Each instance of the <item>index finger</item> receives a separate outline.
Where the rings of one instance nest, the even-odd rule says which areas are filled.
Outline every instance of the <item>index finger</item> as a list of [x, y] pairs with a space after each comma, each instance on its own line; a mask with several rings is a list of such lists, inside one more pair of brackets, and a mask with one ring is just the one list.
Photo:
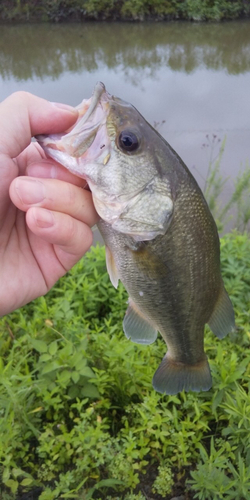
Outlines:
[[24, 92], [18, 92], [13, 94], [0, 104], [0, 174], [1, 178], [0, 189], [0, 228], [1, 228], [9, 212], [10, 201], [9, 194], [9, 187], [11, 182], [19, 173], [17, 163], [13, 160], [30, 144], [32, 136], [37, 134], [58, 133], [63, 131], [73, 125], [77, 118], [78, 112], [72, 108], [61, 104], [57, 105], [31, 94]]
[[73, 174], [69, 171], [63, 166], [51, 159], [45, 159], [39, 161], [33, 162], [28, 165], [25, 171], [25, 174], [31, 177], [43, 178], [48, 179], [56, 179], [71, 183], [78, 186], [85, 187], [87, 186], [87, 181], [84, 179]]
[[19, 155], [29, 144], [33, 136], [39, 134], [54, 133], [58, 133], [63, 131], [70, 127], [77, 119], [78, 113], [75, 109], [69, 106], [61, 104], [53, 103], [29, 93], [20, 91], [13, 94], [3, 101], [0, 105], [0, 153], [4, 153], [13, 158]]

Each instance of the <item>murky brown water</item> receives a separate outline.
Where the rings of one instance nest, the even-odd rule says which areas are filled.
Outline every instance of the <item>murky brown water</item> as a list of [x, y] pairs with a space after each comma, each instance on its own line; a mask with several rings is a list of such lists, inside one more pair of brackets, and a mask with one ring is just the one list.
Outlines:
[[250, 21], [238, 21], [218, 24], [172, 23], [100, 23], [53, 25], [27, 25], [1, 26], [0, 35], [0, 99], [19, 89], [24, 89], [51, 100], [77, 104], [85, 97], [89, 97], [97, 80], [103, 81], [110, 92], [133, 103], [151, 123], [159, 122], [158, 129], [180, 155], [201, 184], [206, 176], [211, 149], [202, 145], [207, 142], [207, 134], [212, 141], [213, 134], [222, 139], [227, 136], [226, 148], [221, 165], [222, 175], [231, 177], [225, 189], [230, 191], [235, 177], [250, 155]]

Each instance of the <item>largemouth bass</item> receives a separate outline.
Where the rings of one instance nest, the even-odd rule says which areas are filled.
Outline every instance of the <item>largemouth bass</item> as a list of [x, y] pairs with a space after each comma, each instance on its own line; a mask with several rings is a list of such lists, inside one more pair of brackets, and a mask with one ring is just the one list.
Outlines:
[[98, 83], [91, 98], [78, 105], [79, 120], [71, 130], [59, 135], [41, 136], [37, 138], [47, 155], [60, 163], [73, 173], [86, 179], [93, 196], [94, 205], [101, 218], [98, 226], [106, 244], [106, 262], [111, 281], [116, 288], [120, 278], [129, 294], [129, 304], [123, 323], [125, 335], [135, 343], [151, 344], [160, 333], [167, 345], [168, 350], [153, 378], [153, 387], [161, 393], [174, 394], [183, 390], [208, 390], [212, 384], [210, 369], [204, 350], [204, 327], [207, 322], [215, 335], [221, 338], [234, 329], [234, 314], [231, 302], [224, 287], [220, 269], [220, 245], [216, 225], [199, 186], [181, 159], [166, 141], [160, 136], [131, 104], [109, 94], [102, 83]]

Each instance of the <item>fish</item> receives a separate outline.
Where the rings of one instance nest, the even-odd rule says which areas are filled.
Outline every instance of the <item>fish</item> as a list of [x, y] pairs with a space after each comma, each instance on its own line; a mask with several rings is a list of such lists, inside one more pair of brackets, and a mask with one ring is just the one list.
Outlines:
[[133, 105], [108, 93], [103, 83], [98, 82], [90, 99], [84, 99], [78, 107], [79, 117], [75, 125], [62, 134], [37, 136], [37, 140], [48, 156], [61, 164], [74, 174], [84, 178], [92, 194], [95, 207], [100, 217], [98, 227], [105, 243], [107, 269], [112, 283], [116, 288], [120, 279], [129, 294], [128, 306], [123, 323], [125, 336], [133, 342], [146, 345], [154, 342], [160, 333], [167, 346], [167, 352], [155, 373], [152, 381], [154, 389], [163, 394], [172, 395], [184, 391], [208, 391], [212, 385], [211, 371], [204, 349], [204, 331], [206, 323], [219, 339], [235, 329], [233, 306], [224, 286], [220, 266], [220, 242], [215, 222], [200, 187], [180, 157], [162, 136], [143, 117]]

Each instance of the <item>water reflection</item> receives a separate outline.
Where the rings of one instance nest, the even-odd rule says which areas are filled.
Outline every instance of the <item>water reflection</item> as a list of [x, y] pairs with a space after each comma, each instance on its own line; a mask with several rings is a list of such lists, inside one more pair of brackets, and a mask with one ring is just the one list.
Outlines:
[[221, 173], [224, 178], [230, 178], [224, 189], [225, 199], [232, 193], [234, 179], [249, 158], [250, 112], [249, 90], [250, 86], [250, 20], [217, 24], [173, 23], [98, 23], [51, 25], [31, 25], [1, 26], [0, 43], [0, 101], [16, 90], [25, 90], [50, 100], [76, 105], [84, 98], [89, 97], [97, 81], [102, 80], [110, 92], [134, 104], [150, 123], [166, 121], [159, 128], [160, 132], [183, 159], [203, 188], [212, 148], [202, 148], [207, 136], [227, 137], [226, 147], [221, 164]]
[[[174, 71], [180, 71], [190, 74], [196, 69], [202, 67], [215, 70], [224, 69], [230, 74], [238, 74], [250, 71], [250, 26], [248, 21], [242, 21], [240, 31], [238, 22], [217, 24], [155, 23], [132, 24], [122, 23], [102, 23], [101, 28], [99, 23], [59, 25], [37, 25], [1, 26], [0, 49], [0, 74], [3, 79], [14, 78], [18, 80], [27, 80], [36, 77], [42, 80], [47, 76], [57, 79], [64, 71], [75, 72], [92, 72], [102, 65], [109, 69], [126, 68], [126, 78], [133, 81], [134, 85], [140, 82], [144, 76], [153, 76], [159, 67], [167, 66]], [[136, 67], [137, 73], [132, 72]]]

